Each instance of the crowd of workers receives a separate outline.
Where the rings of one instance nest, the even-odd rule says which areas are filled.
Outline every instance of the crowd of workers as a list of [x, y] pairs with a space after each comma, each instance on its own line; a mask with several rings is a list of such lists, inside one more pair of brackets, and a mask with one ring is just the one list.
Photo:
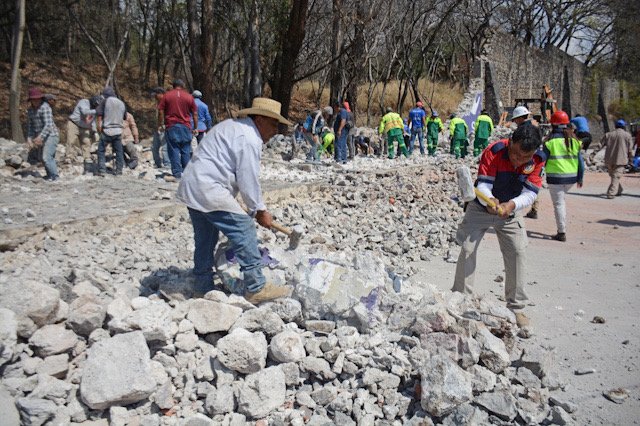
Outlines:
[[[228, 237], [244, 276], [241, 292], [252, 304], [289, 295], [290, 289], [265, 282], [253, 218], [262, 226], [270, 228], [273, 220], [262, 199], [259, 176], [262, 145], [277, 133], [280, 125], [293, 125], [280, 114], [281, 104], [268, 98], [255, 98], [251, 107], [238, 112], [235, 117], [215, 125], [200, 92], [187, 93], [183, 80], [174, 80], [172, 90], [154, 89], [158, 113], [152, 148], [155, 167], [170, 166], [173, 178], [180, 181], [176, 198], [188, 207], [194, 233], [194, 287], [205, 293], [213, 283], [213, 255], [220, 231]], [[566, 194], [573, 185], [582, 186], [584, 173], [584, 150], [591, 142], [587, 119], [578, 115], [571, 121], [565, 112], [557, 111], [550, 117], [551, 133], [543, 139], [540, 129], [525, 106], [514, 108], [512, 120], [518, 127], [509, 138], [489, 143], [494, 125], [484, 110], [473, 124], [474, 144], [472, 154], [480, 157], [476, 186], [489, 202], [478, 199], [466, 204], [464, 217], [458, 228], [457, 239], [462, 248], [458, 259], [453, 290], [468, 293], [472, 292], [478, 245], [487, 230], [495, 229], [505, 263], [505, 299], [508, 307], [514, 311], [519, 325], [526, 326], [529, 321], [522, 312], [528, 302], [524, 287], [526, 234], [523, 212], [534, 204], [542, 184], [544, 168], [557, 224], [555, 240], [566, 241]], [[69, 117], [67, 125], [67, 156], [81, 155], [86, 163], [89, 159], [91, 145], [99, 134], [97, 176], [106, 173], [105, 154], [107, 145], [111, 145], [115, 158], [115, 175], [121, 174], [126, 160], [129, 167], [135, 168], [138, 161], [135, 146], [139, 141], [139, 134], [133, 117], [111, 87], [106, 87], [100, 96], [80, 100]], [[312, 113], [296, 127], [296, 138], [309, 143], [308, 161], [318, 161], [323, 151], [333, 150], [335, 161], [343, 164], [360, 149], [366, 155], [371, 155], [372, 141], [366, 141], [363, 134], [349, 134], [354, 127], [353, 114], [347, 102], [338, 102]], [[435, 155], [439, 136], [444, 126], [436, 110], [427, 115], [422, 103], [418, 101], [405, 120], [390, 107], [379, 123], [378, 133], [385, 138], [388, 158], [412, 155], [417, 141], [421, 155]], [[29, 90], [28, 144], [41, 150], [48, 181], [58, 179], [55, 155], [59, 134], [50, 108], [56, 99], [33, 88]], [[610, 199], [621, 194], [620, 175], [633, 156], [633, 144], [624, 120], [618, 120], [614, 131], [607, 133], [590, 155], [606, 147], [605, 160], [612, 181], [606, 196]], [[450, 154], [457, 158], [469, 155], [469, 127], [462, 118], [451, 114], [449, 128]], [[198, 141], [198, 148], [191, 153], [192, 138]], [[238, 203], [236, 195], [241, 195], [245, 208]], [[380, 147], [377, 154], [384, 155]]]

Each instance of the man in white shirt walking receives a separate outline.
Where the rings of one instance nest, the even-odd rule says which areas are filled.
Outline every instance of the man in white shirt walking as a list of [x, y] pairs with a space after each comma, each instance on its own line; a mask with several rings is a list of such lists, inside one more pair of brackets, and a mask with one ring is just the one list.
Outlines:
[[[211, 286], [213, 278], [214, 252], [220, 231], [227, 236], [238, 260], [244, 279], [244, 297], [253, 304], [290, 295], [290, 289], [267, 283], [262, 272], [262, 260], [258, 248], [257, 236], [253, 216], [262, 227], [271, 228], [272, 218], [263, 201], [259, 179], [262, 145], [278, 132], [278, 124], [293, 125], [280, 115], [281, 103], [267, 98], [255, 98], [251, 107], [237, 112], [237, 118], [225, 120], [212, 128], [202, 140], [184, 171], [177, 193], [177, 199], [187, 205], [194, 231], [195, 248], [194, 255], [194, 274], [198, 288]], [[235, 198], [239, 192], [249, 212], [244, 211]]]

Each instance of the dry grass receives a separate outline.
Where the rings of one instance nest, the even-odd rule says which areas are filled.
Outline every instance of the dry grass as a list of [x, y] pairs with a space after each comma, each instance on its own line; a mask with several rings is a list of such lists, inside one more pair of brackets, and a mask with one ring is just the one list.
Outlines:
[[[433, 100], [431, 104], [442, 116], [446, 116], [455, 111], [463, 97], [463, 88], [458, 84], [451, 84], [447, 82], [432, 82], [426, 79], [421, 79], [418, 84], [418, 90], [427, 108], [433, 90]], [[320, 95], [320, 105], [315, 104], [318, 98], [319, 84], [315, 81], [304, 81], [296, 85], [292, 97], [292, 107], [290, 115], [295, 119], [299, 120], [304, 118], [304, 110], [312, 110], [329, 103], [329, 89], [325, 87]], [[370, 123], [376, 124], [381, 116], [381, 102], [383, 108], [390, 106], [395, 109], [398, 97], [399, 81], [392, 81], [387, 84], [383, 101], [380, 100], [383, 87], [381, 83], [377, 84], [373, 91], [372, 96]], [[359, 106], [358, 111], [358, 125], [366, 125], [366, 108], [368, 96], [368, 85], [361, 85], [358, 89]], [[410, 91], [401, 109], [401, 115], [406, 116], [415, 103]]]
[[[39, 87], [43, 92], [55, 94], [58, 98], [54, 110], [54, 118], [60, 130], [65, 130], [66, 121], [78, 100], [100, 92], [106, 75], [106, 68], [99, 64], [91, 64], [81, 67], [63, 60], [52, 60], [36, 58], [24, 61], [22, 71], [22, 101], [20, 106], [22, 123], [26, 123], [26, 94], [29, 87]], [[155, 101], [149, 97], [148, 88], [140, 86], [132, 77], [138, 75], [137, 69], [120, 66], [117, 70], [119, 86], [119, 94], [129, 105], [135, 117], [143, 137], [148, 137], [155, 126]], [[327, 87], [320, 89], [318, 81], [304, 81], [295, 85], [292, 95], [289, 114], [292, 121], [304, 121], [306, 110], [314, 110], [329, 103], [329, 91]], [[438, 81], [434, 86], [429, 80], [420, 80], [418, 88], [426, 106], [433, 90], [433, 107], [444, 116], [455, 110], [462, 98], [464, 92], [460, 86]], [[0, 98], [5, 99], [4, 107], [0, 108], [0, 137], [10, 137], [11, 131], [10, 127], [8, 102], [9, 96], [9, 84], [0, 86]], [[381, 116], [380, 101], [382, 90], [382, 84], [377, 84], [373, 92], [369, 122], [372, 126], [376, 126]], [[367, 125], [366, 109], [368, 85], [363, 85], [358, 88], [359, 102], [357, 125]], [[393, 81], [387, 84], [383, 106], [396, 106], [399, 82]], [[8, 83], [10, 77], [10, 65], [3, 62], [0, 66], [0, 73]], [[402, 116], [406, 115], [415, 102], [410, 94], [401, 109]], [[219, 119], [226, 119], [226, 114], [216, 110]], [[315, 102], [321, 89], [319, 105]], [[170, 80], [167, 76], [166, 87]]]

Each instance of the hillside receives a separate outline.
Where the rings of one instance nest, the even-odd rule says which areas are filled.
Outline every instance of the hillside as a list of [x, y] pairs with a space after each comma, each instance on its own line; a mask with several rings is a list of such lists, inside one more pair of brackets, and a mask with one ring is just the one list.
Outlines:
[[[79, 99], [100, 93], [103, 87], [106, 73], [105, 67], [99, 64], [80, 66], [65, 60], [49, 60], [45, 58], [38, 58], [24, 62], [22, 73], [22, 85], [21, 120], [25, 129], [28, 104], [26, 94], [29, 87], [38, 87], [45, 93], [55, 94], [57, 98], [54, 110], [55, 120], [60, 130], [64, 132], [67, 117], [72, 111]], [[139, 75], [139, 70], [135, 67], [121, 66], [116, 70], [118, 95], [127, 103], [138, 124], [142, 138], [149, 137], [155, 125], [155, 102], [150, 94], [150, 87], [139, 84], [133, 76]], [[461, 85], [438, 82], [434, 84], [426, 80], [421, 80], [418, 85], [420, 93], [427, 99], [433, 91], [433, 107], [443, 114], [448, 114], [456, 109], [462, 98], [463, 91]], [[295, 86], [291, 102], [290, 117], [292, 121], [303, 121], [306, 111], [317, 107], [314, 100], [318, 98], [317, 89], [318, 85], [314, 82], [304, 82]], [[371, 115], [368, 125], [376, 126], [379, 119], [379, 109], [382, 87], [380, 83], [372, 92]], [[10, 138], [11, 131], [8, 106], [8, 101], [0, 111], [0, 137]], [[366, 113], [367, 87], [363, 85], [357, 90], [361, 101], [358, 125], [367, 125]], [[394, 105], [397, 101], [398, 83], [393, 81], [387, 84], [384, 105]], [[221, 105], [212, 107], [218, 120], [229, 118], [229, 112]], [[10, 79], [10, 63], [1, 63], [0, 71], [7, 81]], [[9, 100], [9, 85], [0, 87], [0, 98]], [[324, 89], [319, 97], [323, 106], [328, 102], [329, 94], [328, 89]], [[413, 105], [412, 99], [408, 96], [402, 108], [404, 115]], [[167, 78], [163, 86], [169, 88], [172, 79]], [[231, 112], [239, 107], [230, 106]]]

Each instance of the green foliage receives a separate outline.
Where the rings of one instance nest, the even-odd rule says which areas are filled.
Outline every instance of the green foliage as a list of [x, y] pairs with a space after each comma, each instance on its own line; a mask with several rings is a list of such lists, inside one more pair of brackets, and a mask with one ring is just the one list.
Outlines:
[[624, 98], [612, 103], [609, 107], [609, 111], [615, 118], [623, 118], [629, 121], [640, 119], [640, 86], [636, 84], [626, 84], [626, 88], [628, 92], [628, 97]]

